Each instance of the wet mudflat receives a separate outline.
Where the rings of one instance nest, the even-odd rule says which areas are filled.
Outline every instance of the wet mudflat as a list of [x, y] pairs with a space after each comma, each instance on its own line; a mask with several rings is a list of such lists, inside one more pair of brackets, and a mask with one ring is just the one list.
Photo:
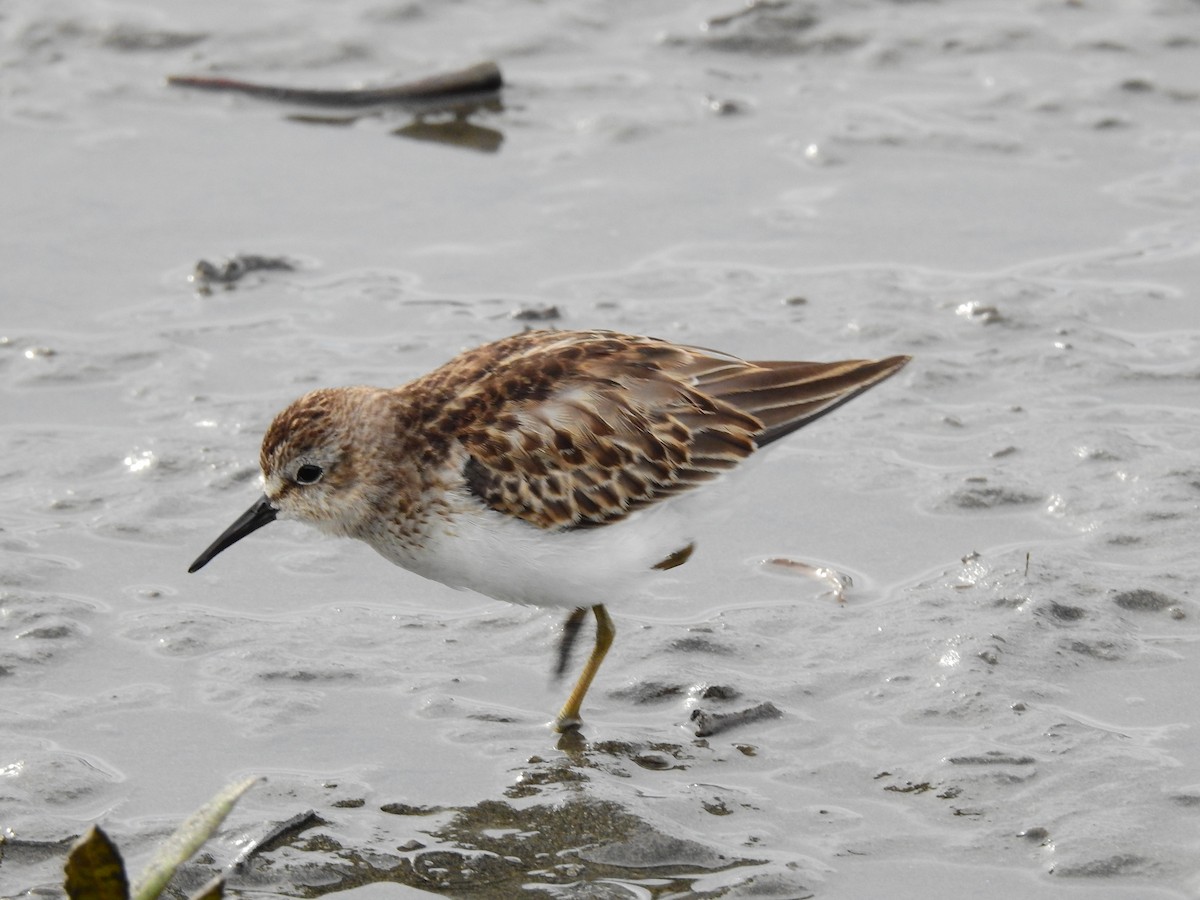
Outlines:
[[[1194, 63], [1200, 12], [1184, 3], [733, 3], [532, 6], [493, 4], [209, 4], [151, 12], [135, 5], [10, 3], [0, 57], [7, 180], [0, 369], [5, 424], [0, 479], [0, 894], [54, 896], [66, 845], [99, 820], [137, 865], [175, 824], [225, 782], [265, 774], [188, 873], [197, 886], [279, 822], [303, 817], [230, 877], [233, 892], [301, 896], [394, 889], [458, 895], [820, 897], [1192, 896], [1199, 888], [1193, 850], [1200, 796], [1195, 526], [1200, 496], [1200, 314], [1193, 294], [1200, 277], [1200, 84]], [[766, 359], [915, 355], [904, 374], [777, 447], [742, 478], [673, 584], [650, 604], [612, 603], [618, 639], [588, 702], [585, 742], [560, 746], [546, 727], [565, 689], [551, 682], [557, 616], [454, 592], [395, 569], [363, 547], [277, 524], [191, 577], [186, 565], [256, 494], [257, 440], [278, 407], [316, 385], [404, 382], [470, 346], [527, 327], [614, 327]], [[491, 59], [505, 74], [499, 103], [414, 117], [406, 108], [357, 109], [334, 127], [324, 110], [167, 86], [170, 73], [329, 89], [393, 84]], [[840, 602], [825, 582], [775, 559], [826, 567], [853, 579]], [[704, 736], [702, 726], [750, 710], [775, 710]]]

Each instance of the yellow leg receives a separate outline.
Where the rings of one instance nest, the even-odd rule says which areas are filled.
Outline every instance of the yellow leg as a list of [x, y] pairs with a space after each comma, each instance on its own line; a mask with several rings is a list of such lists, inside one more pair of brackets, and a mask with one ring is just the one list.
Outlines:
[[562, 732], [578, 729], [582, 723], [580, 711], [583, 700], [613, 641], [615, 634], [615, 627], [605, 607], [600, 603], [591, 608], [597, 623], [595, 645], [573, 689], [558, 715], [555, 724], [555, 731]]

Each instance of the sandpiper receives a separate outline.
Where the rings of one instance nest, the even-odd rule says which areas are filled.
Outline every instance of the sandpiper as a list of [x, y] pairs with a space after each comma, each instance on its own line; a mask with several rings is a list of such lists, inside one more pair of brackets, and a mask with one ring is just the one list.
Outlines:
[[746, 361], [715, 351], [607, 331], [528, 331], [466, 351], [426, 376], [394, 389], [362, 386], [320, 389], [301, 397], [277, 415], [265, 434], [259, 454], [265, 493], [197, 558], [188, 571], [197, 571], [230, 545], [277, 518], [304, 521], [329, 534], [362, 539], [388, 560], [425, 577], [510, 602], [570, 609], [560, 648], [559, 672], [564, 668], [570, 644], [590, 609], [597, 623], [594, 648], [554, 724], [558, 732], [579, 728], [581, 704], [616, 634], [605, 603], [637, 596], [656, 575], [685, 563], [693, 552], [696, 514], [707, 494], [693, 490], [738, 465], [757, 450], [814, 421], [899, 371], [910, 357], [830, 362]]

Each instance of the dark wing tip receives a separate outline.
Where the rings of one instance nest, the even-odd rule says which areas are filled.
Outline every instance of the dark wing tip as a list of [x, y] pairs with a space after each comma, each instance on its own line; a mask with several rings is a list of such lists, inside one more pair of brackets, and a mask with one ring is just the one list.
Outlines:
[[877, 360], [848, 360], [826, 363], [772, 361], [751, 363], [746, 370], [716, 376], [703, 387], [713, 395], [759, 418], [765, 425], [755, 442], [762, 447], [826, 415], [900, 371], [912, 358], [906, 355], [897, 355]]

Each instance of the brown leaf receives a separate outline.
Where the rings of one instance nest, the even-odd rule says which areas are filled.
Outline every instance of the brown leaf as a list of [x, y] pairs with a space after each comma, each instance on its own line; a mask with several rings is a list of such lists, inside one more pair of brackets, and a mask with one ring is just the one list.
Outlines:
[[72, 900], [128, 900], [129, 894], [128, 883], [122, 859], [116, 847], [99, 826], [93, 826], [72, 848], [65, 866], [65, 891]]

